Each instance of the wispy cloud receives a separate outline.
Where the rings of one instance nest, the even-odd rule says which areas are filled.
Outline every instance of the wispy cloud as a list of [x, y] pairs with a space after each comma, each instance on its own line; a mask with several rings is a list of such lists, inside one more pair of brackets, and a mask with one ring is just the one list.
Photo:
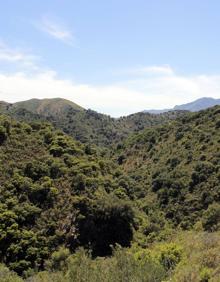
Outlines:
[[5, 42], [1, 41], [0, 42], [0, 62], [10, 63], [17, 64], [21, 67], [22, 66], [26, 68], [37, 69], [38, 69], [37, 64], [38, 57], [27, 52], [21, 50], [17, 48], [12, 48], [8, 46]]
[[155, 65], [151, 66], [141, 66], [130, 68], [124, 69], [114, 72], [115, 75], [120, 75], [139, 76], [144, 76], [148, 75], [157, 76], [163, 76], [168, 75], [166, 76], [172, 75], [174, 74], [174, 70], [168, 65]]
[[56, 39], [68, 44], [73, 45], [75, 44], [75, 38], [73, 34], [70, 30], [57, 20], [53, 20], [47, 17], [42, 17], [42, 18], [39, 22], [35, 24], [36, 27], [46, 33], [50, 36]]
[[164, 65], [160, 66], [154, 65], [156, 66], [150, 66], [144, 67], [137, 69], [137, 73], [139, 70], [139, 73], [153, 74], [160, 75], [172, 75], [174, 74], [174, 70], [168, 65]]

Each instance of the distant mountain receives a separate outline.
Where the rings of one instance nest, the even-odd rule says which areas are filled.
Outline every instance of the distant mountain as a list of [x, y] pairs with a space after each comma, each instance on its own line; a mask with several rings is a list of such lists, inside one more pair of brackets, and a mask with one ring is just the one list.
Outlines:
[[162, 114], [173, 110], [171, 109], [165, 109], [157, 110], [151, 109], [153, 110], [144, 110], [144, 113], [155, 114]]
[[178, 110], [188, 111], [195, 112], [202, 110], [218, 105], [220, 105], [220, 99], [208, 98], [210, 97], [203, 97], [205, 98], [201, 98], [189, 103], [181, 105], [177, 105], [173, 108], [171, 109], [153, 110], [146, 110], [144, 111], [145, 113], [158, 114], [164, 113], [169, 111]]
[[204, 98], [199, 99], [193, 102], [181, 105], [176, 106], [175, 105], [174, 110], [186, 110], [194, 112], [198, 111], [212, 107], [216, 105], [220, 105], [220, 99], [217, 99], [204, 97]]
[[54, 99], [32, 99], [27, 101], [11, 104], [4, 102], [0, 102], [0, 113], [9, 115], [18, 120], [30, 122], [31, 121], [41, 121], [45, 120], [51, 122], [56, 128], [60, 129], [83, 143], [87, 143], [87, 142], [102, 146], [106, 146], [120, 142], [130, 134], [158, 124], [163, 124], [170, 120], [174, 119], [178, 116], [184, 113], [180, 111], [175, 111], [158, 115], [147, 114], [142, 112], [123, 117], [117, 119], [103, 114], [98, 113], [92, 110], [87, 110], [70, 101], [59, 98]]

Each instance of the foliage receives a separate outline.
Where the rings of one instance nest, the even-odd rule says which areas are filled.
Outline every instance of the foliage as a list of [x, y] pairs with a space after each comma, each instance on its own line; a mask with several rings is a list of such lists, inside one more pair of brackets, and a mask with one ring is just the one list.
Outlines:
[[178, 245], [171, 243], [167, 244], [164, 244], [158, 249], [157, 254], [159, 256], [159, 260], [166, 270], [170, 270], [175, 268], [177, 264], [181, 261], [183, 251], [182, 250]]
[[205, 230], [210, 231], [215, 231], [220, 229], [220, 204], [216, 203], [212, 203], [204, 213], [203, 220], [203, 226]]
[[[54, 251], [62, 245], [68, 247], [73, 251], [79, 246], [92, 248], [93, 256], [111, 254], [111, 245], [118, 243], [124, 246], [129, 246], [133, 238], [133, 223], [134, 215], [128, 193], [131, 188], [131, 183], [125, 177], [116, 164], [100, 155], [95, 149], [88, 150], [88, 146], [83, 145], [61, 132], [54, 129], [48, 123], [34, 123], [30, 125], [14, 121], [4, 116], [0, 116], [0, 126], [4, 127], [7, 133], [6, 124], [10, 126], [10, 135], [1, 146], [0, 151], [0, 241], [0, 259], [11, 269], [24, 276], [29, 275], [33, 269], [44, 270], [46, 262]], [[123, 190], [126, 201], [121, 199], [114, 192], [122, 185], [127, 188]], [[58, 262], [61, 250], [53, 254], [54, 264], [63, 264]], [[54, 146], [60, 149], [54, 151]]]
[[[130, 134], [151, 126], [164, 123], [175, 118], [180, 115], [184, 115], [184, 112], [180, 112], [176, 111], [157, 115], [142, 112], [125, 117], [122, 117], [118, 119], [110, 118], [112, 117], [90, 110], [86, 110], [77, 105], [76, 104], [66, 100], [57, 98], [58, 99], [42, 99], [44, 100], [33, 99], [23, 102], [19, 102], [11, 105], [5, 104], [0, 105], [0, 112], [10, 115], [16, 119], [30, 122], [31, 121], [44, 121], [46, 120], [52, 123], [56, 128], [60, 129], [83, 143], [95, 144], [99, 146], [109, 146], [117, 143], [125, 139]], [[59, 154], [62, 152], [61, 148], [57, 146], [53, 146], [51, 150]]]
[[90, 201], [85, 199], [79, 201], [75, 204], [79, 207], [79, 214], [76, 219], [77, 229], [78, 227], [79, 233], [78, 239], [80, 245], [90, 247], [94, 256], [106, 256], [112, 254], [112, 246], [115, 246], [115, 244], [119, 244], [124, 247], [129, 247], [133, 238], [133, 231], [132, 226], [134, 219], [134, 215], [131, 207], [125, 202], [114, 197], [106, 195], [104, 198], [100, 198], [94, 201]]
[[54, 271], [62, 271], [67, 268], [67, 259], [69, 258], [70, 254], [70, 253], [69, 249], [62, 247], [60, 247], [57, 251], [53, 252], [50, 259], [47, 263], [47, 268], [48, 268]]
[[183, 254], [181, 262], [177, 266], [172, 275], [172, 281], [176, 282], [195, 281], [210, 281], [215, 282], [220, 281], [220, 267], [219, 269], [220, 261], [220, 237], [220, 233], [213, 233], [195, 232], [189, 231], [187, 232], [182, 232], [172, 240], [179, 244], [178, 245], [182, 246]]
[[1, 264], [0, 267], [0, 281], [3, 282], [21, 282], [23, 281], [16, 273], [9, 271], [9, 269]]
[[[142, 193], [136, 195], [141, 197], [143, 202], [153, 191], [156, 195], [158, 205], [165, 214], [166, 219], [178, 226], [178, 225], [185, 229], [190, 229], [202, 216], [207, 217], [209, 212], [215, 212], [210, 210], [205, 213], [203, 212], [214, 203], [219, 203], [220, 199], [220, 141], [220, 131], [216, 129], [216, 123], [220, 117], [219, 106], [218, 106], [196, 113], [190, 113], [165, 126], [159, 126], [145, 130], [129, 137], [123, 145], [123, 162], [119, 162], [126, 173], [136, 180], [136, 186], [142, 187]], [[116, 153], [116, 158], [121, 155], [121, 148]], [[218, 211], [216, 210], [216, 224], [218, 220]], [[211, 223], [212, 228], [214, 223]]]
[[[0, 115], [0, 259], [3, 264], [0, 268], [0, 281], [22, 281], [17, 274], [29, 281], [67, 281], [139, 281], [219, 281], [220, 249], [219, 243], [220, 201], [220, 134], [219, 130], [220, 110], [216, 107], [197, 113], [171, 114], [156, 116], [141, 113], [118, 119], [114, 119], [60, 100], [58, 104], [44, 101], [43, 105], [37, 101], [25, 104], [27, 111], [22, 103], [18, 108], [9, 106], [11, 116], [16, 116], [31, 123], [19, 122], [8, 116]], [[48, 120], [61, 129], [85, 143], [81, 143], [63, 132], [54, 128]], [[105, 150], [101, 146], [107, 146]]]

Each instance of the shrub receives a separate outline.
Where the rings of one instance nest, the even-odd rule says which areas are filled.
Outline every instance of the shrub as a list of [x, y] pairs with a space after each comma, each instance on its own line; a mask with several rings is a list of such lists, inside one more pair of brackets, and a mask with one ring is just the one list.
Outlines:
[[203, 219], [202, 221], [204, 230], [213, 232], [214, 231], [219, 230], [220, 226], [220, 204], [216, 203], [212, 203], [214, 204], [209, 205], [208, 209], [204, 212]]
[[21, 282], [24, 280], [22, 279], [15, 273], [11, 271], [6, 267], [5, 266], [0, 264], [0, 281], [3, 282]]
[[79, 234], [78, 238], [80, 245], [90, 247], [94, 256], [103, 256], [110, 255], [112, 252], [111, 245], [119, 244], [124, 247], [130, 246], [131, 241], [133, 237], [133, 231], [132, 227], [134, 214], [132, 209], [127, 203], [122, 201], [115, 197], [108, 196], [108, 197], [94, 201], [90, 201], [85, 199], [76, 204], [80, 210], [81, 217], [80, 215], [77, 219], [77, 223]]
[[139, 260], [136, 259], [133, 254], [128, 252], [128, 250], [117, 247], [114, 251], [114, 255], [110, 258], [92, 260], [89, 254], [82, 249], [76, 252], [69, 260], [69, 264], [68, 268], [67, 277], [68, 281], [73, 281], [82, 282], [86, 281], [99, 282], [120, 282], [124, 281], [129, 282], [139, 281], [144, 282], [158, 282], [163, 281], [166, 276], [164, 269], [160, 264], [152, 260], [143, 258]]
[[50, 261], [47, 262], [47, 265], [51, 270], [56, 271], [64, 271], [67, 267], [67, 259], [69, 258], [70, 254], [70, 253], [69, 249], [63, 248], [65, 247], [60, 247], [58, 250], [53, 253], [52, 253]]
[[203, 268], [200, 272], [200, 282], [208, 282], [211, 277], [211, 273], [212, 273], [211, 269], [207, 268]]
[[4, 142], [7, 138], [7, 133], [5, 127], [1, 126], [0, 127], [0, 145], [4, 143]]
[[49, 175], [49, 171], [48, 167], [45, 163], [36, 161], [28, 163], [27, 164], [25, 168], [24, 171], [25, 176], [29, 177], [30, 178], [35, 181], [36, 181], [45, 176]]
[[182, 248], [179, 246], [173, 243], [169, 243], [161, 245], [158, 251], [159, 256], [159, 260], [166, 270], [174, 269], [179, 262], [181, 261], [182, 255]]

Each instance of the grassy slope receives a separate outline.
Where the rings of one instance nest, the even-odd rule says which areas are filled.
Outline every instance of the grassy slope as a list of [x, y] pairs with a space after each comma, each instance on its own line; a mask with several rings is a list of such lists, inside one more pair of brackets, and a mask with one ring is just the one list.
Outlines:
[[61, 114], [69, 108], [71, 108], [77, 111], [79, 111], [83, 110], [83, 108], [76, 104], [70, 101], [64, 99], [58, 98], [54, 98], [52, 99], [33, 99], [26, 101], [14, 103], [12, 106], [13, 109], [17, 109], [22, 108], [27, 110], [36, 114], [40, 114], [44, 116]]

